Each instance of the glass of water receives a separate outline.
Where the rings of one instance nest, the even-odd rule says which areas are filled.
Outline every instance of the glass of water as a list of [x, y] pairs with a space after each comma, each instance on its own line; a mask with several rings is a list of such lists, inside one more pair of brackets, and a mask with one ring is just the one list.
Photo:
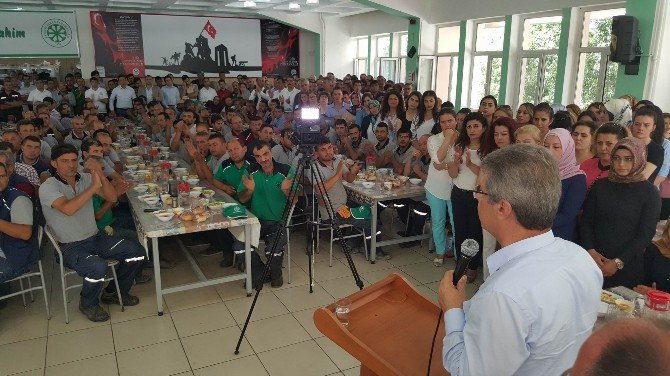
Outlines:
[[337, 317], [344, 327], [348, 327], [349, 323], [349, 315], [351, 308], [351, 304], [350, 300], [346, 299], [342, 299], [336, 303], [335, 313]]

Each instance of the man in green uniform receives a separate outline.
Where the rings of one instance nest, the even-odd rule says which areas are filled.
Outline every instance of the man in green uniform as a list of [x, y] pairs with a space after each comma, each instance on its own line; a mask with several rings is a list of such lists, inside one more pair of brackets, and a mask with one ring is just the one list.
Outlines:
[[[285, 228], [282, 219], [283, 210], [287, 202], [287, 198], [293, 184], [295, 172], [291, 167], [273, 160], [270, 145], [266, 142], [260, 141], [254, 145], [252, 151], [257, 163], [251, 165], [243, 174], [241, 184], [237, 187], [238, 198], [241, 203], [250, 203], [252, 212], [257, 216], [261, 225], [260, 236], [264, 238], [266, 246], [266, 256], [270, 257], [270, 252], [274, 253], [270, 267], [271, 287], [279, 287], [283, 285], [282, 269], [283, 249], [286, 244]], [[263, 281], [265, 276], [261, 276], [264, 266], [257, 253], [252, 254], [252, 272], [255, 286]], [[279, 231], [280, 237], [275, 248], [272, 248], [275, 236]]]

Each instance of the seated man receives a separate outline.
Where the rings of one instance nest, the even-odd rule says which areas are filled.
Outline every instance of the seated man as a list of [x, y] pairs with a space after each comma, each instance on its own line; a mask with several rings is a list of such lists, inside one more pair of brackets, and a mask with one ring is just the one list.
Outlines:
[[8, 181], [9, 187], [20, 190], [33, 199], [35, 198], [37, 190], [37, 186], [34, 185], [25, 177], [15, 173], [15, 154], [9, 150], [0, 150], [0, 163], [4, 164], [6, 168], [6, 172], [8, 176]]
[[109, 320], [109, 314], [99, 305], [100, 300], [106, 304], [119, 304], [114, 283], [109, 283], [103, 292], [103, 284], [108, 267], [106, 258], [120, 261], [117, 272], [118, 283], [124, 306], [133, 306], [139, 304], [139, 299], [129, 293], [136, 275], [145, 259], [145, 251], [140, 244], [134, 241], [112, 237], [98, 230], [95, 221], [92, 196], [98, 194], [111, 203], [116, 201], [116, 191], [105, 177], [99, 164], [89, 161], [86, 166], [92, 173], [78, 173], [78, 151], [73, 145], [61, 144], [53, 148], [51, 163], [56, 172], [55, 176], [47, 180], [41, 187], [39, 193], [43, 212], [47, 223], [60, 245], [64, 260], [64, 265], [74, 270], [84, 278], [79, 308], [91, 321], [99, 322]]
[[47, 142], [40, 139], [41, 135], [37, 128], [36, 123], [40, 123], [40, 132], [43, 125], [42, 119], [35, 119], [31, 121], [24, 120], [19, 121], [17, 125], [17, 129], [22, 141], [28, 136], [33, 136], [37, 137], [40, 144], [40, 152], [39, 157], [47, 162], [50, 158], [51, 146]]
[[278, 162], [289, 165], [295, 169], [297, 165], [299, 157], [298, 153], [298, 149], [293, 143], [291, 139], [294, 134], [294, 130], [290, 129], [282, 129], [280, 133], [281, 137], [279, 143], [272, 148], [273, 159]]
[[383, 168], [391, 166], [393, 157], [393, 153], [397, 146], [389, 137], [389, 128], [387, 124], [383, 122], [379, 122], [376, 126], [374, 131], [377, 142], [373, 150], [376, 155], [375, 164], [377, 168]]
[[[261, 119], [257, 117], [253, 117], [249, 119], [249, 128], [239, 134], [238, 138], [243, 142], [245, 146], [249, 147], [252, 142], [259, 140], [259, 134], [263, 123]], [[231, 127], [234, 131], [234, 126], [233, 120], [235, 119], [234, 114], [231, 118]]]
[[[120, 158], [117, 153], [112, 146], [112, 139], [111, 135], [109, 131], [105, 129], [99, 129], [92, 133], [94, 139], [95, 139], [100, 143], [103, 148], [103, 158], [106, 164], [110, 166], [120, 175], [123, 171], [123, 165]], [[96, 121], [97, 124], [102, 122]]]
[[[287, 202], [287, 197], [292, 187], [295, 172], [290, 166], [276, 162], [272, 158], [270, 144], [261, 141], [254, 145], [253, 154], [257, 162], [249, 167], [242, 177], [242, 181], [238, 188], [238, 198], [241, 203], [250, 203], [251, 210], [258, 218], [261, 225], [260, 234], [265, 240], [267, 257], [274, 251], [270, 268], [271, 287], [279, 287], [283, 285], [282, 268], [283, 250], [286, 244], [286, 237], [285, 228], [282, 222], [283, 210]], [[252, 255], [252, 270], [254, 281], [254, 286], [264, 282], [266, 276], [261, 275], [265, 265], [255, 251]], [[275, 249], [270, 249], [278, 232], [279, 239]]]
[[[4, 163], [0, 163], [0, 200], [2, 204], [0, 208], [0, 296], [9, 294], [9, 286], [6, 282], [22, 274], [32, 264], [38, 261], [40, 256], [38, 243], [33, 224], [33, 208], [31, 200], [25, 193], [9, 186], [9, 177], [8, 170]], [[1, 300], [0, 307], [6, 304], [6, 300]]]
[[24, 163], [33, 167], [39, 175], [40, 181], [42, 183], [51, 176], [50, 167], [47, 163], [40, 158], [40, 139], [35, 136], [31, 135], [25, 137], [22, 141], [21, 152], [18, 157], [18, 162]]
[[[13, 173], [14, 173], [27, 179], [29, 183], [36, 187], [39, 187], [41, 183], [37, 172], [34, 167], [20, 162], [15, 162], [13, 168]], [[8, 142], [0, 142], [0, 152], [7, 151], [13, 155], [12, 146]], [[11, 178], [12, 173], [10, 173]]]
[[64, 142], [73, 145], [78, 150], [82, 149], [81, 148], [82, 141], [91, 136], [86, 131], [86, 125], [83, 117], [79, 116], [76, 116], [71, 119], [72, 130], [70, 134], [65, 137]]
[[[323, 185], [330, 199], [330, 203], [336, 216], [334, 219], [338, 224], [350, 224], [364, 231], [366, 239], [370, 239], [371, 229], [371, 221], [369, 216], [365, 216], [359, 215], [363, 212], [370, 210], [366, 208], [354, 207], [353, 204], [348, 203], [346, 191], [342, 182], [343, 179], [349, 182], [353, 182], [362, 165], [358, 161], [349, 169], [341, 158], [335, 158], [333, 148], [330, 140], [324, 138], [316, 149], [317, 159], [316, 167], [317, 166], [323, 178]], [[323, 198], [319, 196], [319, 211], [322, 220], [329, 220], [328, 210], [325, 206]], [[377, 250], [377, 257], [381, 259], [390, 259], [391, 256], [378, 247]], [[315, 185], [314, 190], [315, 195], [320, 196], [321, 190]]]
[[366, 156], [368, 156], [375, 150], [371, 142], [361, 136], [361, 128], [357, 124], [353, 124], [348, 127], [348, 133], [349, 137], [342, 140], [343, 144], [342, 147], [345, 155], [346, 155], [351, 159], [365, 162]]
[[226, 147], [226, 142], [224, 136], [219, 133], [214, 133], [210, 135], [209, 134], [207, 142], [209, 155], [202, 156], [202, 151], [189, 143], [186, 144], [187, 149], [191, 158], [196, 173], [200, 179], [207, 180], [211, 179], [223, 162], [229, 158]]
[[387, 157], [390, 161], [394, 170], [395, 174], [399, 175], [403, 174], [406, 161], [409, 157], [416, 149], [412, 146], [411, 137], [411, 132], [410, 128], [406, 127], [397, 131], [397, 148], [392, 152], [387, 150]]

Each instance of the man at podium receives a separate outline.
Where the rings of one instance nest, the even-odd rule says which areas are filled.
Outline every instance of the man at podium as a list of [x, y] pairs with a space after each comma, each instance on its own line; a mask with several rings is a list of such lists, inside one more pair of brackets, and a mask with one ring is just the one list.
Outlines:
[[446, 273], [439, 290], [439, 300], [444, 313], [446, 335], [443, 342], [443, 364], [452, 376], [465, 375], [559, 375], [573, 365], [580, 347], [590, 334], [597, 317], [603, 275], [596, 264], [586, 251], [574, 243], [555, 237], [551, 230], [561, 194], [561, 183], [557, 166], [548, 150], [528, 144], [517, 144], [493, 152], [484, 159], [473, 195], [478, 201], [478, 212], [482, 226], [494, 236], [502, 248], [485, 260], [492, 274], [469, 301], [465, 301], [466, 278], [461, 278], [457, 287], [452, 283], [453, 271]]

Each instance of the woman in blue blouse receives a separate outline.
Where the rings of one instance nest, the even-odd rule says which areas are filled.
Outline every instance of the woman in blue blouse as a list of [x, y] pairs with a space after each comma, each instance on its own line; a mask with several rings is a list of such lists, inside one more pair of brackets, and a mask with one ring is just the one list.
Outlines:
[[569, 131], [565, 129], [558, 128], [549, 131], [544, 139], [544, 147], [548, 149], [558, 164], [562, 186], [562, 194], [559, 203], [558, 211], [555, 218], [552, 228], [554, 235], [569, 241], [576, 241], [577, 217], [580, 210], [585, 199], [587, 190], [586, 176], [576, 163], [575, 148], [574, 142]]

